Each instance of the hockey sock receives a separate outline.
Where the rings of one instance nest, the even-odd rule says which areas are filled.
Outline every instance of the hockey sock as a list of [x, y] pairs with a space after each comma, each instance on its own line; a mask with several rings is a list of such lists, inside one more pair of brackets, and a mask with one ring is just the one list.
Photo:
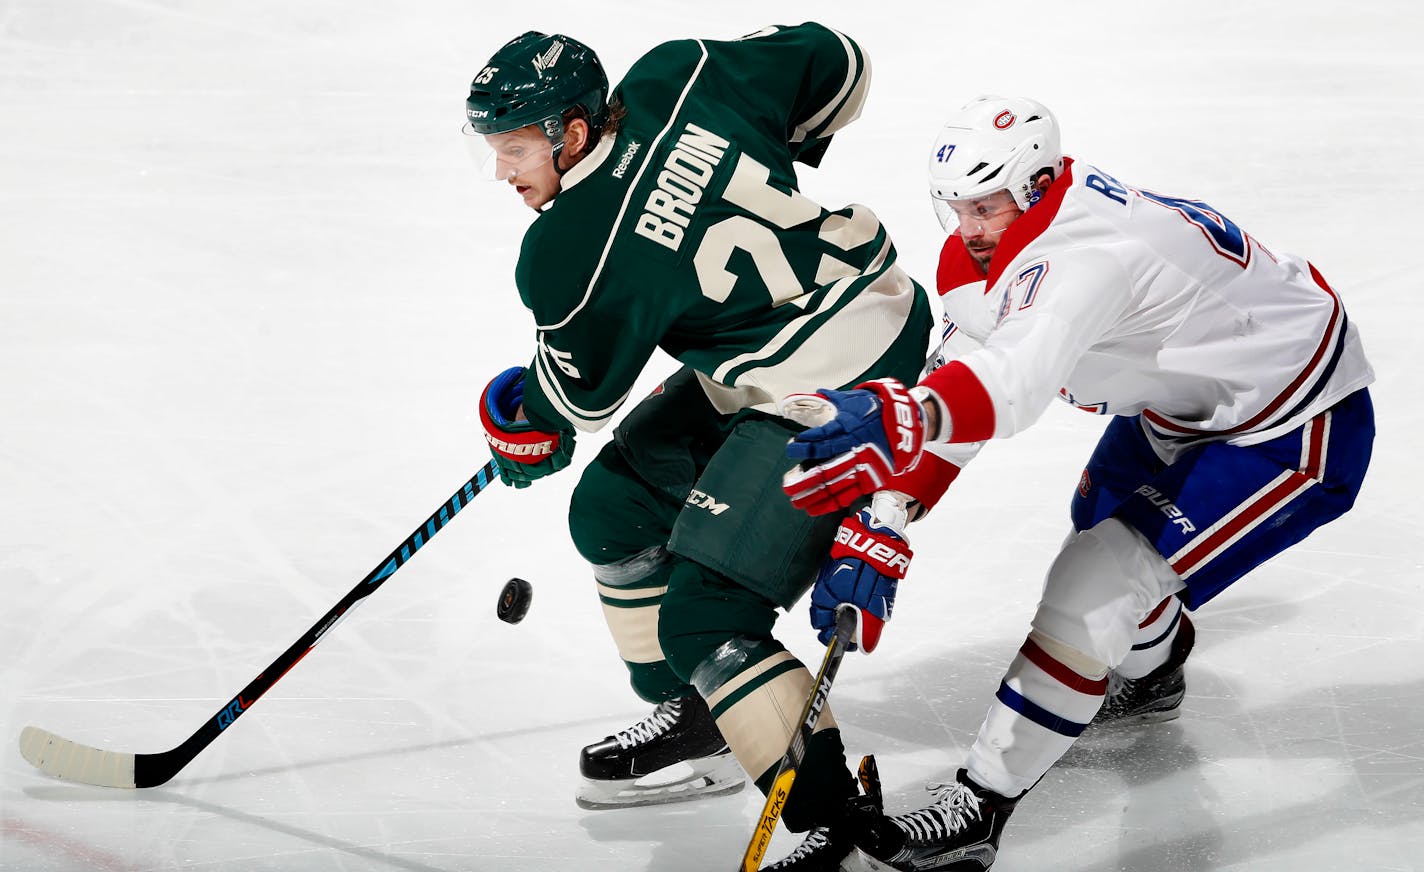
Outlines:
[[[791, 832], [803, 832], [817, 826], [828, 826], [838, 823], [845, 814], [846, 801], [857, 794], [856, 781], [848, 769], [843, 742], [839, 730], [832, 728], [813, 733], [782, 814], [782, 819]], [[757, 786], [765, 796], [776, 775], [778, 766], [774, 764], [756, 779]]]
[[[1007, 671], [964, 766], [975, 782], [1005, 796], [1016, 796], [1033, 786], [1081, 734], [1101, 706], [1106, 690], [1106, 669], [1091, 669], [1091, 660], [1036, 632], [1027, 639]], [[1097, 674], [1081, 674], [1089, 669]], [[1065, 663], [1072, 660], [1077, 669]]]
[[1178, 630], [1183, 609], [1181, 601], [1175, 596], [1169, 596], [1156, 606], [1141, 623], [1133, 641], [1132, 650], [1114, 670], [1123, 678], [1132, 679], [1142, 678], [1168, 661], [1171, 653], [1172, 643]]

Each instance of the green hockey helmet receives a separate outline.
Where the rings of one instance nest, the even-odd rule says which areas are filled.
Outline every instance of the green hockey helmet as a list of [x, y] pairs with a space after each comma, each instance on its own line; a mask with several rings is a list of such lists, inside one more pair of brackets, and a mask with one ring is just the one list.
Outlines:
[[607, 120], [608, 79], [595, 52], [583, 43], [563, 35], [530, 31], [509, 42], [493, 55], [472, 81], [467, 104], [467, 117], [471, 133], [482, 135], [503, 133], [533, 124], [540, 126], [556, 153], [562, 148], [564, 139], [564, 115], [573, 108], [582, 109], [596, 137]]

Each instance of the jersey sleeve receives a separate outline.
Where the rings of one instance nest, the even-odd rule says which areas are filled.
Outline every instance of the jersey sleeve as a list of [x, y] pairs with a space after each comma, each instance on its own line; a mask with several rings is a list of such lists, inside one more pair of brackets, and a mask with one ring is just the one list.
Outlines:
[[539, 330], [536, 351], [526, 379], [524, 406], [526, 416], [535, 426], [545, 430], [575, 429], [587, 432], [597, 431], [605, 426], [626, 400], [635, 382], [656, 345], [630, 331], [620, 331], [620, 325], [611, 323], [600, 329], [589, 329], [589, 321], [553, 330]]
[[[571, 428], [590, 433], [604, 427], [624, 403], [670, 321], [676, 317], [673, 294], [661, 295], [664, 306], [654, 306], [639, 297], [639, 286], [616, 275], [597, 279], [574, 271], [571, 265], [587, 261], [587, 257], [569, 257], [567, 261], [540, 255], [547, 249], [535, 233], [543, 229], [536, 226], [526, 238], [525, 252], [515, 273], [521, 296], [533, 313], [536, 324], [536, 350], [525, 381], [524, 412], [532, 424], [547, 431]], [[580, 240], [569, 240], [570, 245], [582, 244]]]
[[812, 21], [796, 26], [770, 26], [736, 41], [708, 43], [719, 60], [725, 59], [730, 82], [751, 109], [772, 116], [785, 133], [793, 159], [817, 167], [833, 135], [859, 117], [870, 85], [870, 62], [859, 45], [848, 36]]
[[955, 481], [963, 467], [976, 455], [984, 442], [964, 444], [927, 443], [915, 467], [892, 477], [886, 487], [903, 493], [926, 511], [933, 509], [950, 485]]
[[[969, 257], [959, 236], [955, 234], [947, 238], [942, 251], [937, 281], [943, 312], [939, 344], [927, 362], [925, 372], [926, 377], [948, 363], [980, 348], [992, 327], [984, 301], [985, 275]], [[915, 468], [894, 477], [888, 486], [905, 494], [928, 511], [934, 507], [965, 466], [979, 453], [985, 442], [952, 443], [928, 442]]]
[[963, 355], [930, 374], [921, 383], [947, 413], [950, 423], [949, 442], [960, 443], [1012, 436], [1037, 420], [1066, 382], [1081, 355], [1112, 326], [1131, 301], [1132, 286], [1119, 264], [1106, 254], [1078, 248], [1034, 260], [999, 281], [1009, 283], [1003, 307], [1006, 314], [985, 340], [984, 347]]

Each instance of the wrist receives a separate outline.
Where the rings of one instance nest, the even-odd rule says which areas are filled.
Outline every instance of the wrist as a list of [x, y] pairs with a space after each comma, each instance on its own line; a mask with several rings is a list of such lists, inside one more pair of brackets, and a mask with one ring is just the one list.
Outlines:
[[484, 416], [498, 426], [505, 429], [518, 429], [513, 426], [524, 421], [523, 412], [523, 398], [526, 369], [521, 366], [508, 368], [493, 378], [486, 387], [481, 398], [481, 405]]
[[908, 506], [909, 498], [906, 494], [893, 490], [879, 490], [872, 496], [869, 511], [872, 522], [880, 526], [888, 527], [903, 537], [909, 518]]
[[925, 441], [943, 442], [948, 441], [952, 430], [952, 422], [941, 397], [931, 389], [922, 385], [917, 385], [909, 390], [911, 397], [919, 406], [924, 423]]

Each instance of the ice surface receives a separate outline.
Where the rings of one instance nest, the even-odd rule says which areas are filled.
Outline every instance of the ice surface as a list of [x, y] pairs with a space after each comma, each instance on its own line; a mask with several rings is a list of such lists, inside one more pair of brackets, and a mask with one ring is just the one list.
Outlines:
[[[729, 870], [738, 860], [761, 802], [755, 793], [660, 809], [586, 813], [572, 803], [578, 747], [647, 714], [631, 694], [563, 519], [576, 470], [524, 491], [488, 491], [226, 734], [165, 787], [136, 792], [78, 786], [41, 775], [17, 753], [27, 723], [109, 750], [151, 752], [175, 746], [244, 686], [485, 461], [473, 401], [495, 371], [528, 360], [532, 323], [511, 287], [512, 263], [527, 215], [506, 190], [477, 181], [459, 134], [467, 81], [497, 45], [528, 28], [565, 31], [595, 45], [615, 77], [653, 43], [681, 36], [733, 37], [768, 23], [819, 19], [856, 35], [876, 63], [870, 106], [802, 183], [823, 204], [868, 203], [889, 227], [909, 271], [929, 282], [940, 236], [923, 188], [924, 153], [946, 111], [980, 92], [1030, 93], [1056, 109], [1068, 148], [1131, 182], [1211, 201], [1272, 247], [1308, 255], [1343, 293], [1378, 372], [1375, 464], [1355, 511], [1202, 609], [1182, 720], [1138, 733], [1085, 738], [1019, 808], [995, 870], [1424, 870], [1424, 577], [1420, 555], [1418, 203], [1423, 199], [1424, 69], [1417, 4], [1294, 2], [1215, 4], [1107, 2], [717, 4], [544, 3], [9, 0], [0, 4], [0, 750], [0, 868], [27, 872], [500, 870]], [[1037, 428], [985, 452], [916, 537], [917, 561], [878, 653], [847, 659], [832, 697], [852, 753], [876, 752], [892, 807], [920, 805], [923, 782], [952, 774], [1027, 626], [1042, 574], [1065, 529], [1067, 497], [1102, 422], [1056, 407]], [[516, 574], [535, 583], [535, 606], [518, 627], [494, 618], [501, 584]], [[805, 661], [820, 657], [799, 607], [778, 633]], [[576, 463], [588, 461], [607, 436], [581, 439]], [[773, 857], [796, 844], [779, 833]], [[646, 384], [672, 368], [656, 360]]]

